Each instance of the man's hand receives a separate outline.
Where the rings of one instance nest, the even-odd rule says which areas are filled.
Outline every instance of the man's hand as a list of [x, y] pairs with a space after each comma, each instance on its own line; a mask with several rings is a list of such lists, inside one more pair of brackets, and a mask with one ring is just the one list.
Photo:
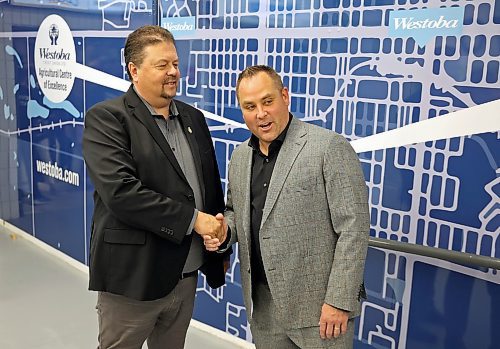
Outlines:
[[[225, 233], [223, 227], [223, 218], [222, 214], [218, 214], [217, 216], [213, 216], [200, 211], [197, 216], [194, 226], [195, 232], [202, 236], [208, 235], [212, 238], [222, 239], [223, 237], [225, 240]], [[218, 216], [221, 215], [222, 219]]]
[[346, 334], [347, 330], [348, 316], [349, 312], [336, 308], [328, 304], [324, 303], [322, 307], [320, 319], [319, 323], [320, 327], [320, 337], [323, 339], [331, 339], [332, 337], [337, 338], [342, 334]]
[[214, 217], [221, 223], [222, 227], [222, 235], [220, 236], [215, 237], [210, 235], [202, 235], [204, 242], [205, 248], [209, 251], [217, 251], [220, 245], [226, 240], [227, 236], [228, 227], [223, 215], [219, 213]]
[[204, 241], [204, 245], [207, 251], [214, 252], [218, 250], [221, 243], [219, 239], [218, 238], [214, 238], [209, 235], [202, 235]]
[[214, 217], [220, 222], [221, 226], [221, 235], [217, 236], [221, 244], [226, 240], [227, 236], [228, 226], [224, 218], [223, 214], [219, 213]]

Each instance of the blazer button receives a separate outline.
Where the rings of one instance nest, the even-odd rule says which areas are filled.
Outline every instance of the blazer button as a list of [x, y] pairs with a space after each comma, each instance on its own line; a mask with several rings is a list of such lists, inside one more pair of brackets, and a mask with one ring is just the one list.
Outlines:
[[187, 197], [189, 201], [193, 201], [194, 199], [194, 195], [190, 194], [188, 195], [187, 196]]

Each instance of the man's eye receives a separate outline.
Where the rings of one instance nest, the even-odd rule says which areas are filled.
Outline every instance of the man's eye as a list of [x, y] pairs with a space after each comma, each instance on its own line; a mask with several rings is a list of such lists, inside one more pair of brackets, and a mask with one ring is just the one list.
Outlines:
[[272, 100], [265, 100], [264, 103], [264, 105], [268, 105], [272, 104]]
[[252, 110], [256, 107], [252, 106], [246, 106], [245, 109], [250, 110]]

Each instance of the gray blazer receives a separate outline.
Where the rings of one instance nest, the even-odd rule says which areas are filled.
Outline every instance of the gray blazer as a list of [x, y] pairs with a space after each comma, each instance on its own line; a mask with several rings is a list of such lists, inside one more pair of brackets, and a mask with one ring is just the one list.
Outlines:
[[[280, 311], [285, 329], [295, 329], [318, 325], [322, 304], [327, 303], [341, 309], [350, 311], [350, 318], [360, 314], [360, 295], [369, 234], [369, 216], [367, 191], [358, 156], [344, 137], [326, 129], [293, 118], [276, 162], [269, 186], [260, 229], [260, 242], [263, 262], [272, 297]], [[233, 152], [229, 168], [228, 183], [228, 193], [225, 216], [232, 233], [230, 244], [239, 241], [239, 253], [244, 300], [250, 323], [252, 318], [252, 296], [250, 259], [251, 253], [250, 187], [252, 156], [252, 150], [247, 140]]]

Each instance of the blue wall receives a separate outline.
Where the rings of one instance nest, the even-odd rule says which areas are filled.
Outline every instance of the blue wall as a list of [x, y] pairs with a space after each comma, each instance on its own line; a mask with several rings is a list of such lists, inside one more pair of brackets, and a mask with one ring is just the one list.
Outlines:
[[[499, 115], [500, 0], [325, 0], [115, 1], [42, 1], [13, 0], [0, 3], [0, 217], [83, 263], [87, 263], [92, 206], [92, 190], [80, 151], [84, 112], [95, 103], [119, 95], [127, 83], [96, 75], [100, 71], [127, 80], [122, 54], [125, 38], [132, 29], [145, 24], [195, 23], [195, 30], [175, 31], [182, 75], [178, 97], [204, 110], [215, 142], [224, 188], [229, 158], [234, 147], [249, 136], [238, 108], [234, 90], [237, 74], [248, 64], [267, 64], [275, 67], [292, 93], [291, 111], [299, 118], [343, 134], [356, 146], [363, 139], [372, 143], [359, 152], [370, 194], [372, 236], [500, 258], [499, 219], [500, 188]], [[368, 296], [355, 333], [357, 348], [494, 348], [500, 343], [500, 333], [494, 330], [500, 322], [500, 277], [497, 272], [370, 248], [365, 275]], [[71, 31], [77, 65], [66, 68], [74, 74], [74, 84], [61, 104], [52, 102], [37, 74], [40, 57], [35, 47], [38, 40], [49, 40], [45, 30], [36, 38], [43, 21], [52, 13], [63, 17]], [[238, 257], [235, 253], [225, 287], [213, 291], [199, 277], [195, 318], [251, 341], [241, 294]], [[401, 146], [395, 147], [379, 136], [386, 131], [413, 127], [410, 135], [398, 134]], [[490, 132], [460, 134], [460, 128], [474, 128], [482, 117], [492, 117]], [[497, 102], [494, 116], [476, 112], [473, 107]], [[421, 121], [447, 117], [450, 122], [436, 130]], [[392, 16], [411, 10], [397, 29]], [[452, 122], [458, 110], [466, 114], [465, 123]], [[459, 20], [454, 28], [451, 16], [458, 14]], [[411, 141], [415, 135], [422, 135], [420, 142]], [[430, 19], [412, 25], [419, 17]], [[441, 14], [449, 23], [439, 24]], [[416, 28], [428, 25], [441, 28]]]

